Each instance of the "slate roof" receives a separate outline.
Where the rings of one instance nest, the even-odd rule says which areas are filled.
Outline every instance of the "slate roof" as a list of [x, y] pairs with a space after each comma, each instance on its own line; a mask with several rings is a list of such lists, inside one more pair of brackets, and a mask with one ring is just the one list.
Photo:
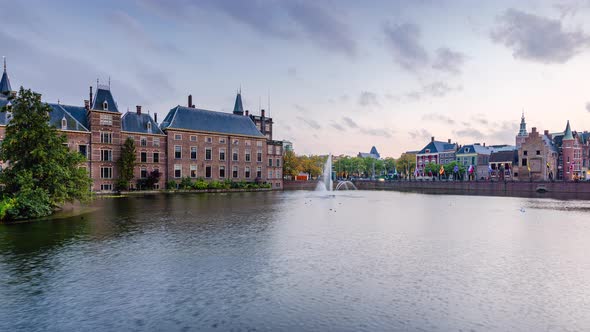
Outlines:
[[432, 141], [417, 153], [420, 154], [424, 154], [427, 149], [431, 150], [430, 151], [429, 153], [438, 153], [448, 151], [452, 151], [456, 149], [456, 145], [455, 143], [451, 143], [438, 141]]
[[376, 155], [379, 159], [380, 155], [377, 150], [375, 146], [373, 146], [370, 151], [370, 154], [375, 155]]
[[[92, 105], [92, 109], [96, 110], [100, 110], [113, 112], [119, 112], [117, 105], [115, 101], [109, 88], [108, 87], [99, 85], [97, 88], [96, 94], [94, 98]], [[106, 110], [104, 108], [104, 104], [105, 100], [107, 103], [108, 109]]]
[[6, 94], [12, 91], [10, 83], [7, 72], [5, 71], [4, 71], [0, 80], [0, 93]]
[[241, 94], [242, 93], [238, 93], [236, 97], [235, 103], [233, 111], [233, 114], [239, 115], [243, 115], [244, 111], [242, 103]]
[[[53, 109], [49, 114], [50, 118], [49, 123], [55, 127], [59, 129], [66, 130], [72, 130], [89, 132], [88, 128], [77, 120], [73, 115], [66, 110], [66, 107], [71, 110], [77, 109], [81, 109], [85, 112], [86, 110], [82, 107], [73, 106], [56, 104], [49, 103], [48, 105]], [[62, 129], [62, 121], [64, 118], [66, 121], [66, 127]]]
[[376, 155], [371, 153], [367, 153], [359, 152], [357, 156], [361, 158], [366, 158], [370, 157], [371, 158], [378, 159], [380, 158], [379, 155]]
[[171, 109], [165, 118], [160, 127], [163, 130], [175, 128], [195, 131], [210, 132], [238, 135], [257, 137], [265, 137], [256, 127], [254, 123], [249, 117], [195, 108], [190, 108], [181, 106], [177, 106]]
[[574, 139], [570, 126], [569, 119], [567, 122], [566, 128], [564, 132], [564, 135], [563, 140], [572, 140]]
[[[122, 116], [121, 121], [122, 130], [124, 131], [148, 134], [164, 134], [157, 124], [150, 115], [145, 113], [137, 114], [137, 112], [127, 112]], [[148, 128], [148, 123], [152, 124], [151, 125], [151, 132]]]
[[470, 145], [465, 145], [460, 148], [457, 152], [456, 155], [463, 154], [472, 154], [474, 153], [486, 155], [490, 155], [492, 150], [488, 148], [478, 144], [472, 144]]
[[513, 164], [517, 164], [518, 162], [518, 150], [508, 150], [510, 151], [503, 150], [505, 151], [492, 152], [490, 156], [489, 162], [512, 162]]

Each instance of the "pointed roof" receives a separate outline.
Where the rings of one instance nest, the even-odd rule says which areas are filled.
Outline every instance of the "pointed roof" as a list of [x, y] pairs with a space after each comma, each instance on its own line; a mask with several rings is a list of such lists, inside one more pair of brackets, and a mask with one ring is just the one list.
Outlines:
[[135, 112], [128, 112], [124, 114], [121, 120], [122, 130], [129, 132], [134, 132], [148, 134], [157, 134], [162, 135], [164, 134], [157, 124], [149, 114], [142, 113], [138, 114]]
[[233, 111], [233, 114], [238, 115], [243, 115], [244, 112], [242, 102], [241, 95], [241, 91], [237, 93], [237, 94]]
[[0, 80], [0, 93], [3, 94], [8, 94], [12, 91], [9, 79], [6, 68], [6, 59], [4, 56], [3, 61], [3, 68], [4, 68], [2, 76]]
[[566, 128], [564, 132], [564, 135], [563, 140], [572, 140], [574, 139], [570, 126], [569, 119], [567, 122]]
[[[95, 110], [98, 110], [114, 112], [119, 112], [115, 101], [109, 87], [102, 85], [98, 85], [95, 97], [91, 108]], [[105, 104], [106, 101], [106, 106]]]

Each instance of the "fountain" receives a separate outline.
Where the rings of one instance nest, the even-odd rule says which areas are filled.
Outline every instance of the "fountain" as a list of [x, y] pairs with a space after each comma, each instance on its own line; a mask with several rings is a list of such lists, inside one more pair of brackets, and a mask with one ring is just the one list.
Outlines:
[[333, 189], [332, 172], [332, 157], [331, 153], [330, 153], [327, 158], [323, 171], [322, 181], [319, 182], [316, 188], [316, 191], [332, 191]]
[[341, 190], [358, 190], [352, 181], [339, 181], [335, 189], [336, 191]]

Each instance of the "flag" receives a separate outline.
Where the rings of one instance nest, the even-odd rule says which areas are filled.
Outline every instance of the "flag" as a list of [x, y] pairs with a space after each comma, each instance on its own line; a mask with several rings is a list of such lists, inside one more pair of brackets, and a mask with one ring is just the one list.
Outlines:
[[529, 164], [527, 162], [527, 169], [530, 173], [531, 171], [531, 169]]
[[459, 168], [458, 165], [455, 165], [453, 171], [455, 172], [453, 173], [458, 173], [459, 172]]
[[575, 162], [572, 162], [570, 165], [570, 170], [573, 170], [574, 168]]
[[546, 166], [549, 170], [550, 167], [550, 163], [548, 162], [547, 161]]
[[474, 169], [473, 165], [470, 165], [468, 171], [471, 175], [472, 174], [474, 170]]
[[441, 165], [439, 172], [440, 175], [444, 175], [445, 171], [444, 170], [443, 165]]
[[493, 172], [493, 170], [491, 166], [492, 165], [488, 165], [488, 172], [491, 173]]

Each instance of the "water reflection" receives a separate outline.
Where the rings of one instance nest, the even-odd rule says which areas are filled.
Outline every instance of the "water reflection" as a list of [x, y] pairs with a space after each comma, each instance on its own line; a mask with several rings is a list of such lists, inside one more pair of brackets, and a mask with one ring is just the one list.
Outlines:
[[0, 226], [0, 331], [86, 330], [200, 330], [204, 329], [241, 330], [548, 330], [581, 330], [590, 325], [587, 300], [590, 296], [590, 260], [585, 253], [590, 232], [590, 202], [521, 198], [426, 195], [409, 193], [363, 191], [322, 194], [308, 192], [163, 195], [96, 200], [93, 205], [98, 209], [73, 217], [47, 222]]

